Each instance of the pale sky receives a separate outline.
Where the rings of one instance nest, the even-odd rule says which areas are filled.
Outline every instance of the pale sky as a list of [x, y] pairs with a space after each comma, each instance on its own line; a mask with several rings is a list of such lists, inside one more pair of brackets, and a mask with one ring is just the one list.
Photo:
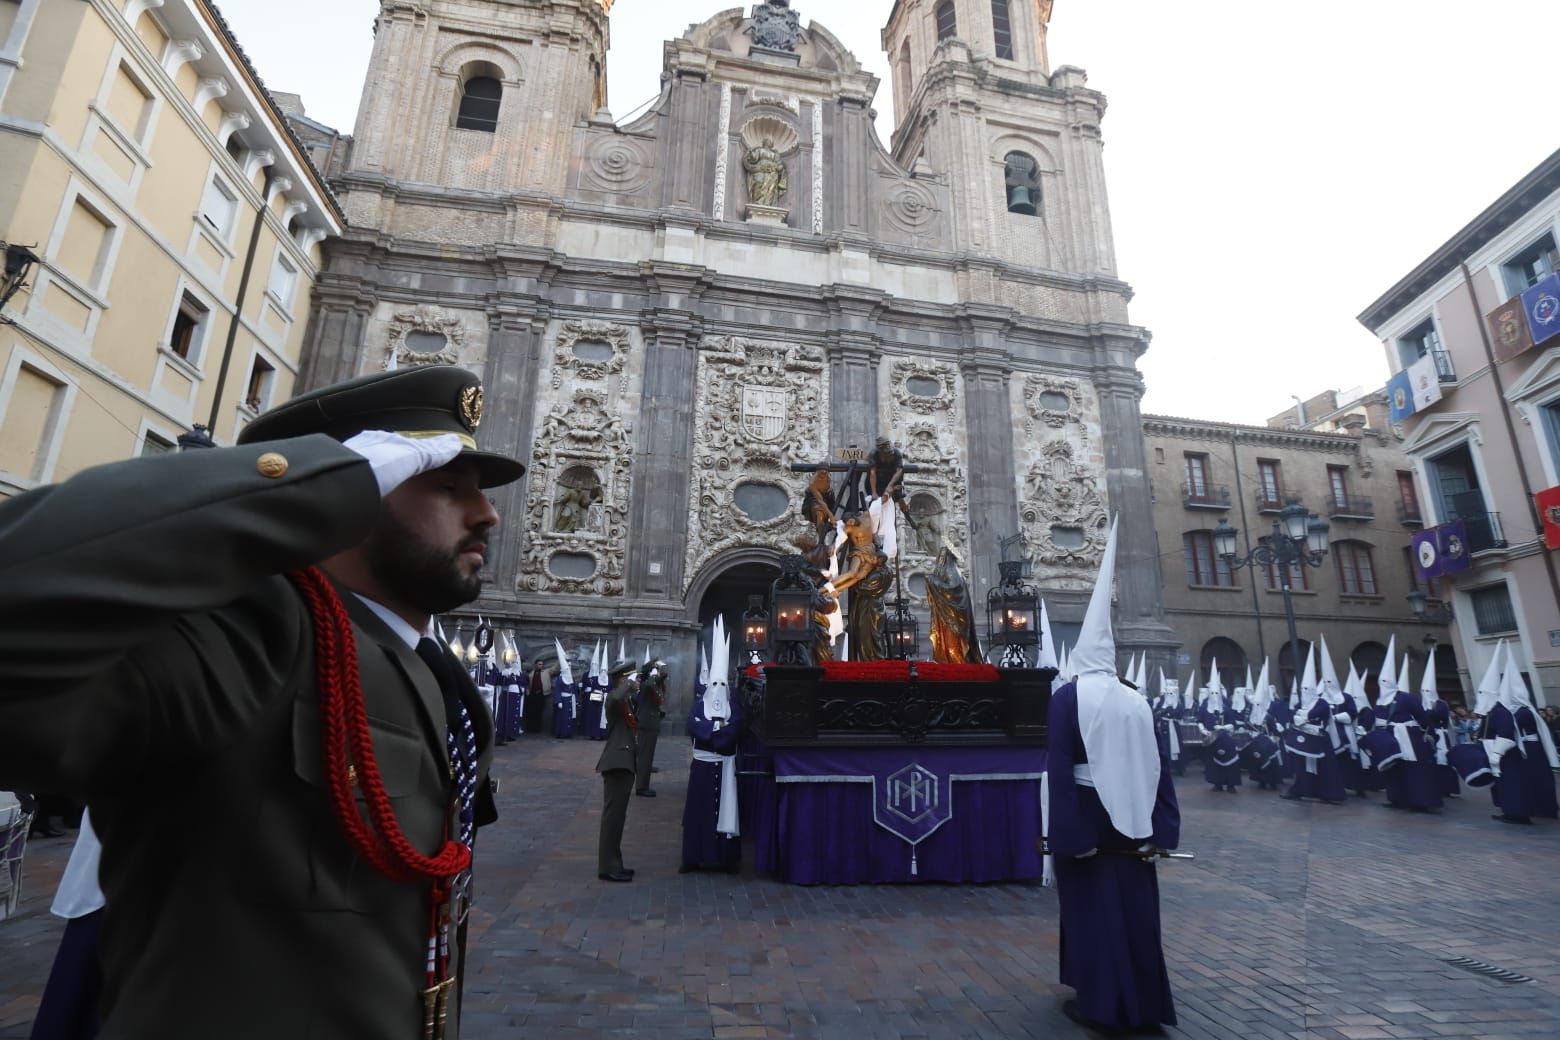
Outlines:
[[[1052, 64], [1082, 66], [1111, 103], [1103, 127], [1119, 274], [1136, 289], [1130, 318], [1153, 332], [1153, 345], [1140, 364], [1148, 386], [1144, 411], [1240, 422], [1260, 422], [1292, 405], [1289, 396], [1384, 385], [1388, 372], [1382, 348], [1354, 319], [1359, 312], [1560, 145], [1554, 130], [1555, 40], [1551, 0], [1313, 0], [1304, 6], [1257, 0], [1057, 0], [1048, 44]], [[220, 6], [270, 88], [300, 93], [312, 118], [350, 131], [369, 55], [377, 0], [220, 0]], [[729, 0], [616, 0], [608, 76], [611, 108], [620, 120], [657, 94], [662, 42], [734, 3]], [[892, 124], [892, 93], [879, 36], [893, 0], [853, 0], [847, 5], [791, 0], [805, 22], [817, 17], [883, 81], [877, 97], [880, 131], [886, 139]]]

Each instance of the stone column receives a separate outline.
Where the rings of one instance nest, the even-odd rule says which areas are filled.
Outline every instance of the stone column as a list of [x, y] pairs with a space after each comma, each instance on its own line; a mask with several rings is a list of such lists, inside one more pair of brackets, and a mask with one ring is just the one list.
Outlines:
[[827, 349], [831, 386], [830, 417], [830, 454], [837, 458], [840, 451], [853, 445], [864, 450], [870, 450], [881, 431], [879, 414], [877, 363], [881, 346], [874, 332], [876, 315], [884, 303], [885, 294], [880, 291], [858, 286], [832, 285], [824, 289], [823, 296], [829, 315]]
[[[1099, 403], [1109, 509], [1119, 520], [1115, 578], [1116, 590], [1115, 637], [1122, 656], [1148, 649], [1154, 667], [1164, 666], [1168, 676], [1180, 641], [1165, 620], [1162, 598], [1162, 579], [1155, 532], [1140, 409], [1144, 384], [1134, 366], [1117, 364], [1094, 369], [1093, 380]], [[1116, 346], [1136, 346], [1122, 341]]]
[[960, 366], [964, 384], [967, 427], [968, 508], [970, 520], [970, 560], [968, 565], [974, 602], [981, 604], [996, 581], [1001, 539], [1020, 531], [1012, 435], [1014, 420], [1011, 409], [1010, 376], [1006, 357], [991, 351], [970, 351]]
[[[309, 322], [301, 352], [300, 368], [295, 394], [340, 382], [360, 374], [367, 326], [375, 305], [373, 286], [357, 275], [323, 270], [314, 287]], [[368, 371], [378, 370], [371, 365]]]
[[502, 519], [495, 543], [490, 546], [489, 569], [492, 581], [482, 600], [512, 607], [517, 594], [528, 506], [529, 469], [537, 421], [536, 406], [540, 391], [537, 381], [540, 372], [548, 312], [542, 301], [501, 299], [489, 309], [488, 349], [484, 369], [484, 416], [477, 436], [482, 449], [513, 455], [527, 464], [527, 477], [489, 492]]

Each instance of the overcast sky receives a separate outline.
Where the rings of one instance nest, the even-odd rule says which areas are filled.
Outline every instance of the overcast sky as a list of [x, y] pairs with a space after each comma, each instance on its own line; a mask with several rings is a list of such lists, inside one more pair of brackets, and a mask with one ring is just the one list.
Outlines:
[[[1103, 128], [1119, 273], [1136, 288], [1130, 316], [1154, 334], [1142, 367], [1148, 386], [1144, 411], [1256, 423], [1323, 389], [1379, 388], [1389, 375], [1380, 345], [1354, 321], [1356, 315], [1560, 144], [1554, 120], [1556, 51], [1552, 0], [1314, 0], [1304, 6], [1256, 0], [1057, 0], [1050, 36], [1052, 66], [1079, 65], [1111, 103]], [[310, 116], [347, 130], [353, 123], [371, 46], [376, 0], [222, 0], [219, 5], [270, 87], [302, 94]], [[620, 119], [657, 94], [662, 41], [731, 4], [730, 0], [616, 0], [608, 79], [612, 111]], [[893, 0], [853, 0], [848, 4], [792, 0], [805, 22], [816, 16], [884, 81], [876, 102], [884, 138], [892, 127], [892, 94], [879, 36]]]

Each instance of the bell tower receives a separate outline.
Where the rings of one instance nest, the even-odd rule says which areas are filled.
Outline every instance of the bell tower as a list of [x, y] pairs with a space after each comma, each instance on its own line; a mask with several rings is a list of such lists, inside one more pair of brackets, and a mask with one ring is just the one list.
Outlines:
[[1105, 96], [1088, 88], [1083, 70], [1065, 65], [1052, 71], [1045, 42], [1053, 0], [898, 0], [881, 36], [892, 67], [896, 125], [890, 142], [899, 163], [945, 180], [952, 190], [952, 219], [958, 248], [1029, 267], [1095, 275], [1114, 275], [1115, 261], [1104, 181], [1100, 127], [1105, 108]]
[[528, 189], [562, 193], [567, 165], [557, 158], [568, 154], [574, 126], [604, 109], [609, 0], [382, 0], [375, 24], [375, 42], [360, 107], [348, 176], [494, 192]]

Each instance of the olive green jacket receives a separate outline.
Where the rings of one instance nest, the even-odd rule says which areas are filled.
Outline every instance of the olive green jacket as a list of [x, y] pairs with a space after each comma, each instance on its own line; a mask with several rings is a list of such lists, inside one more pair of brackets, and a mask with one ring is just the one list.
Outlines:
[[633, 709], [629, 681], [622, 677], [608, 694], [604, 707], [608, 721], [608, 730], [604, 746], [596, 767], [598, 774], [614, 770], [635, 771], [637, 742], [636, 733], [629, 725], [628, 718]]
[[[128, 459], [0, 503], [0, 787], [75, 795], [87, 801], [102, 842], [104, 1039], [413, 1037], [420, 1034], [430, 890], [380, 876], [350, 848], [329, 806], [323, 775], [312, 624], [301, 596], [283, 575], [361, 542], [379, 510], [378, 487], [366, 461], [327, 437]], [[450, 832], [453, 789], [446, 749], [443, 698], [427, 666], [352, 594], [342, 592], [352, 623], [375, 753], [400, 824], [415, 847], [432, 854]], [[471, 689], [463, 693], [477, 727], [484, 787], [492, 742], [492, 722]], [[286, 473], [268, 478], [256, 464], [266, 451], [285, 456]]]

